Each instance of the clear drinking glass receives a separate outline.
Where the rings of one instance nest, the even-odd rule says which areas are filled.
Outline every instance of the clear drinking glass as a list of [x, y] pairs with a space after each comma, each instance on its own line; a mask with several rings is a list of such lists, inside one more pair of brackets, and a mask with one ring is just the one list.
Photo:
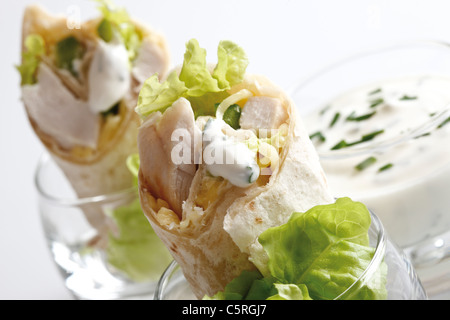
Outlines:
[[[371, 213], [372, 222], [369, 231], [369, 238], [370, 246], [376, 249], [372, 260], [358, 279], [334, 300], [342, 300], [352, 294], [363, 284], [371, 281], [372, 277], [380, 276], [377, 270], [383, 262], [387, 265], [386, 286], [388, 295], [387, 300], [423, 300], [427, 299], [427, 295], [408, 257], [404, 254], [402, 250], [391, 241], [381, 222], [375, 214]], [[178, 264], [174, 260], [166, 270], [159, 281], [155, 294], [155, 300], [195, 300], [196, 298], [192, 292]]]
[[[87, 198], [77, 198], [61, 170], [47, 153], [41, 157], [36, 169], [35, 182], [38, 198], [40, 216], [48, 247], [55, 262], [62, 275], [66, 286], [77, 299], [153, 299], [154, 291], [161, 275], [172, 259], [167, 250], [151, 228], [140, 207], [137, 189], [132, 188], [112, 194], [94, 196]], [[89, 222], [88, 215], [95, 215], [104, 221], [102, 227], [95, 227]]]
[[[410, 132], [387, 139], [381, 140], [377, 138], [370, 142], [349, 148], [325, 151], [317, 149], [332, 191], [336, 197], [347, 196], [364, 203], [370, 209], [377, 213], [395, 243], [399, 245], [410, 258], [430, 297], [438, 296], [450, 298], [450, 128], [448, 124], [440, 130], [441, 141], [427, 147], [427, 151], [418, 151], [411, 158], [428, 156], [430, 161], [426, 165], [397, 176], [390, 176], [391, 169], [377, 176], [377, 185], [370, 186], [361, 179], [353, 177], [346, 180], [342, 180], [342, 174], [373, 154], [388, 159], [392, 154], [404, 152], [409, 148], [429, 140], [417, 139], [450, 117], [449, 103], [441, 103], [437, 108], [440, 112], [430, 116], [428, 120], [413, 128]], [[308, 129], [308, 117], [330, 103], [337, 97], [359, 87], [392, 79], [411, 76], [434, 76], [450, 78], [450, 46], [446, 43], [430, 41], [413, 41], [399, 43], [357, 54], [341, 60], [324, 68], [315, 74], [295, 84], [289, 91]], [[395, 165], [398, 170], [402, 165]], [[409, 112], [405, 106], [404, 113]]]

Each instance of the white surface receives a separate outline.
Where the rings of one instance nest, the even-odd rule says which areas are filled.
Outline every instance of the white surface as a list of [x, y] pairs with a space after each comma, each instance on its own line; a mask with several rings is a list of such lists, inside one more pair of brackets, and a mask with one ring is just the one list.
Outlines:
[[[116, 0], [118, 4], [126, 4], [130, 15], [146, 22], [166, 35], [172, 54], [172, 63], [177, 64], [182, 61], [186, 41], [193, 37], [198, 39], [201, 46], [208, 50], [210, 62], [215, 62], [217, 43], [223, 39], [233, 40], [245, 48], [250, 60], [249, 72], [262, 73], [286, 89], [296, 81], [312, 73], [322, 66], [354, 52], [384, 44], [407, 39], [431, 39], [450, 41], [450, 2], [443, 0], [398, 0], [394, 1], [380, 0], [322, 0], [318, 1], [294, 0], [210, 0], [122, 1]], [[0, 86], [2, 101], [2, 115], [0, 119], [0, 148], [1, 152], [0, 181], [0, 197], [2, 205], [0, 209], [0, 299], [71, 299], [71, 295], [66, 290], [46, 248], [38, 216], [33, 180], [33, 171], [43, 147], [32, 132], [20, 100], [19, 77], [13, 66], [20, 61], [20, 34], [22, 13], [25, 6], [36, 1], [17, 0], [0, 2], [0, 16], [2, 49], [0, 53]], [[43, 0], [40, 2], [51, 11], [69, 14], [79, 11], [82, 21], [96, 15], [95, 5], [90, 1]]]

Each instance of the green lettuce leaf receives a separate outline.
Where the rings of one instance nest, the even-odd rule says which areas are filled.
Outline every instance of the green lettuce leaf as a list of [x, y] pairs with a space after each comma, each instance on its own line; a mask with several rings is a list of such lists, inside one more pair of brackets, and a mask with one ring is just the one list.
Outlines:
[[383, 262], [368, 279], [360, 278], [367, 267], [374, 257], [375, 249], [369, 246], [368, 230], [371, 223], [370, 213], [362, 203], [354, 202], [348, 198], [340, 198], [334, 204], [316, 206], [304, 213], [293, 213], [286, 224], [266, 230], [259, 236], [259, 240], [269, 257], [268, 265], [271, 276], [264, 277], [257, 271], [246, 271], [226, 285], [225, 290], [205, 299], [238, 300], [248, 299], [255, 300], [292, 300], [333, 299], [338, 298], [343, 299], [370, 300], [383, 299], [387, 298], [386, 283], [387, 265]]
[[222, 101], [228, 96], [227, 90], [232, 86], [242, 81], [248, 62], [245, 52], [238, 46], [230, 41], [220, 41], [218, 48], [218, 62], [213, 72], [208, 68], [206, 60], [206, 50], [200, 47], [197, 40], [192, 39], [186, 43], [186, 50], [182, 67], [178, 76], [175, 71], [171, 73], [165, 82], [159, 83], [157, 75], [154, 75], [145, 82], [139, 96], [136, 112], [144, 119], [153, 112], [158, 111], [163, 111], [174, 103], [178, 98], [183, 97], [190, 101], [196, 116], [203, 115], [213, 115], [215, 110], [214, 105]]
[[144, 118], [155, 111], [162, 111], [170, 106], [180, 97], [184, 95], [187, 90], [183, 82], [180, 81], [175, 71], [170, 74], [165, 82], [161, 83], [159, 81], [158, 75], [155, 74], [145, 81], [139, 95], [136, 111], [142, 118]]
[[[286, 224], [266, 230], [260, 235], [259, 240], [269, 257], [268, 265], [271, 275], [281, 282], [291, 284], [306, 284], [310, 295], [313, 299], [334, 299], [342, 293], [360, 277], [369, 264], [376, 249], [369, 247], [368, 232], [371, 221], [370, 214], [366, 207], [360, 202], [354, 202], [348, 198], [340, 198], [333, 204], [316, 206], [304, 213], [294, 213]], [[372, 278], [377, 281], [373, 287], [372, 283], [364, 284], [350, 296], [354, 299], [361, 299], [369, 297], [373, 299], [384, 299], [386, 296], [385, 281], [379, 281], [383, 275]], [[383, 265], [378, 272], [384, 273], [386, 267]]]
[[223, 89], [228, 89], [232, 86], [239, 83], [243, 81], [244, 74], [249, 62], [248, 61], [245, 51], [240, 47], [230, 41], [221, 41], [219, 45], [217, 54], [218, 56], [218, 62], [213, 72], [213, 76], [218, 82], [219, 87]]
[[179, 79], [184, 82], [187, 88], [188, 88], [187, 95], [193, 97], [201, 96], [209, 92], [218, 92], [223, 90], [218, 85], [217, 79], [215, 79], [207, 68], [206, 55], [206, 50], [200, 47], [197, 40], [191, 39], [186, 45], [186, 50], [182, 68], [180, 72]]
[[287, 284], [275, 283], [274, 285], [278, 292], [278, 293], [274, 295], [267, 298], [267, 300], [311, 300], [306, 285], [302, 284], [298, 285], [292, 284]]
[[19, 72], [21, 76], [21, 85], [31, 85], [36, 83], [36, 72], [38, 67], [41, 60], [41, 56], [45, 54], [45, 41], [41, 36], [36, 34], [32, 34], [27, 36], [24, 43], [25, 49], [22, 55], [22, 64], [16, 67]]
[[223, 291], [217, 293], [211, 297], [206, 296], [202, 299], [207, 300], [310, 300], [307, 287], [305, 285], [285, 284], [277, 282], [275, 278], [271, 277], [263, 277], [261, 273], [255, 270], [251, 271], [244, 270], [241, 274], [230, 282]]
[[173, 259], [164, 244], [155, 233], [141, 209], [138, 197], [128, 205], [120, 207], [114, 210], [111, 215], [119, 229], [117, 235], [110, 233], [107, 250], [107, 255], [109, 264], [126, 274], [129, 278], [135, 281], [158, 280], [164, 270]]

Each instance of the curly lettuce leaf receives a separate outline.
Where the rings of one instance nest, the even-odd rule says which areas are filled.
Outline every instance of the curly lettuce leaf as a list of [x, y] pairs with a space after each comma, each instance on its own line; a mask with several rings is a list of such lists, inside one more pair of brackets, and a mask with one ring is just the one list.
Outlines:
[[163, 111], [174, 103], [179, 98], [184, 97], [190, 101], [196, 116], [208, 114], [213, 115], [215, 110], [214, 105], [222, 101], [228, 96], [227, 90], [232, 86], [242, 81], [248, 62], [245, 52], [238, 46], [230, 41], [220, 41], [218, 48], [218, 62], [212, 74], [207, 65], [206, 58], [206, 50], [200, 47], [197, 40], [192, 39], [186, 43], [186, 50], [182, 67], [178, 76], [175, 71], [171, 73], [165, 82], [159, 84], [157, 75], [154, 75], [145, 82], [139, 96], [136, 112], [144, 119], [153, 112], [158, 111]]
[[187, 90], [183, 82], [179, 80], [178, 76], [175, 71], [170, 74], [165, 82], [161, 83], [160, 82], [157, 74], [155, 74], [145, 81], [138, 98], [138, 102], [135, 110], [143, 119], [155, 111], [163, 111], [174, 103], [177, 99], [185, 94]]
[[42, 36], [35, 34], [31, 34], [26, 37], [24, 43], [25, 50], [22, 55], [22, 64], [16, 67], [19, 72], [21, 76], [21, 85], [31, 85], [36, 83], [36, 72], [41, 60], [40, 57], [45, 54], [45, 42]]
[[[371, 221], [370, 214], [366, 207], [360, 202], [354, 202], [348, 198], [340, 198], [333, 204], [316, 206], [304, 213], [294, 213], [285, 225], [268, 229], [260, 235], [259, 240], [269, 257], [268, 267], [272, 276], [284, 283], [305, 284], [308, 288], [310, 296], [314, 299], [333, 299], [337, 297], [358, 280], [373, 258], [376, 249], [369, 247], [368, 232]], [[383, 274], [385, 270], [385, 265], [378, 269], [379, 273], [372, 278], [376, 283], [363, 283], [350, 297], [355, 299], [369, 298], [374, 299], [384, 299], [386, 295], [385, 280], [383, 282]]]
[[246, 55], [245, 51], [240, 47], [230, 41], [221, 41], [219, 45], [217, 54], [218, 56], [218, 62], [213, 72], [213, 76], [218, 82], [219, 87], [223, 89], [228, 89], [232, 86], [239, 83], [243, 81], [244, 74], [249, 62]]
[[206, 50], [200, 47], [198, 41], [192, 38], [186, 45], [186, 50], [182, 68], [180, 72], [179, 79], [184, 82], [187, 88], [188, 88], [187, 95], [193, 97], [201, 96], [209, 92], [218, 92], [223, 90], [218, 85], [217, 79], [214, 79], [207, 67], [206, 56]]

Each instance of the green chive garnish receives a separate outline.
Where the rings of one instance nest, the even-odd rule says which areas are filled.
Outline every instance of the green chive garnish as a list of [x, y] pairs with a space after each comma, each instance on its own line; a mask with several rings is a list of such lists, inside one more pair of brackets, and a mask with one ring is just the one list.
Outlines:
[[443, 127], [445, 125], [450, 122], [450, 117], [447, 118], [447, 119], [443, 121], [440, 125], [438, 125], [437, 129], [438, 127], [438, 129]]
[[379, 130], [365, 135], [363, 136], [360, 142], [363, 142], [371, 140], [377, 136], [378, 135], [384, 133], [384, 130]]
[[335, 146], [330, 149], [332, 150], [336, 150], [347, 147], [349, 146], [347, 142], [345, 140], [341, 140], [340, 142], [335, 145]]
[[358, 170], [361, 171], [365, 169], [376, 162], [378, 160], [375, 157], [371, 156], [363, 161], [354, 167]]
[[328, 105], [326, 106], [320, 111], [320, 115], [322, 115], [332, 106]]
[[355, 112], [353, 112], [345, 119], [348, 121], [361, 121], [366, 120], [372, 117], [376, 112], [375, 110], [374, 112], [359, 116], [355, 116]]
[[334, 126], [334, 125], [338, 120], [340, 116], [340, 114], [338, 111], [334, 116], [329, 126], [330, 128]]
[[413, 100], [417, 99], [417, 96], [409, 96], [405, 95], [398, 100]]
[[383, 98], [379, 98], [379, 99], [374, 100], [370, 102], [371, 104], [370, 103], [370, 108], [373, 108], [383, 103], [384, 103], [384, 99]]
[[311, 140], [315, 138], [319, 139], [319, 141], [324, 142], [326, 139], [324, 135], [323, 136], [322, 132], [319, 131], [312, 134], [309, 136]]
[[432, 133], [429, 132], [425, 132], [427, 133], [424, 133], [413, 138], [416, 139], [423, 137], [428, 136]]
[[378, 169], [378, 172], [381, 172], [389, 169], [393, 167], [393, 164], [391, 163], [389, 163], [383, 166]]
[[368, 93], [368, 95], [373, 95], [381, 92], [382, 91], [381, 88], [378, 88]]
[[337, 150], [342, 148], [351, 146], [368, 141], [369, 141], [373, 139], [378, 135], [383, 133], [385, 131], [383, 130], [379, 130], [365, 135], [359, 140], [351, 143], [348, 143], [344, 140], [342, 140], [337, 144], [333, 147], [332, 146], [331, 150]]

